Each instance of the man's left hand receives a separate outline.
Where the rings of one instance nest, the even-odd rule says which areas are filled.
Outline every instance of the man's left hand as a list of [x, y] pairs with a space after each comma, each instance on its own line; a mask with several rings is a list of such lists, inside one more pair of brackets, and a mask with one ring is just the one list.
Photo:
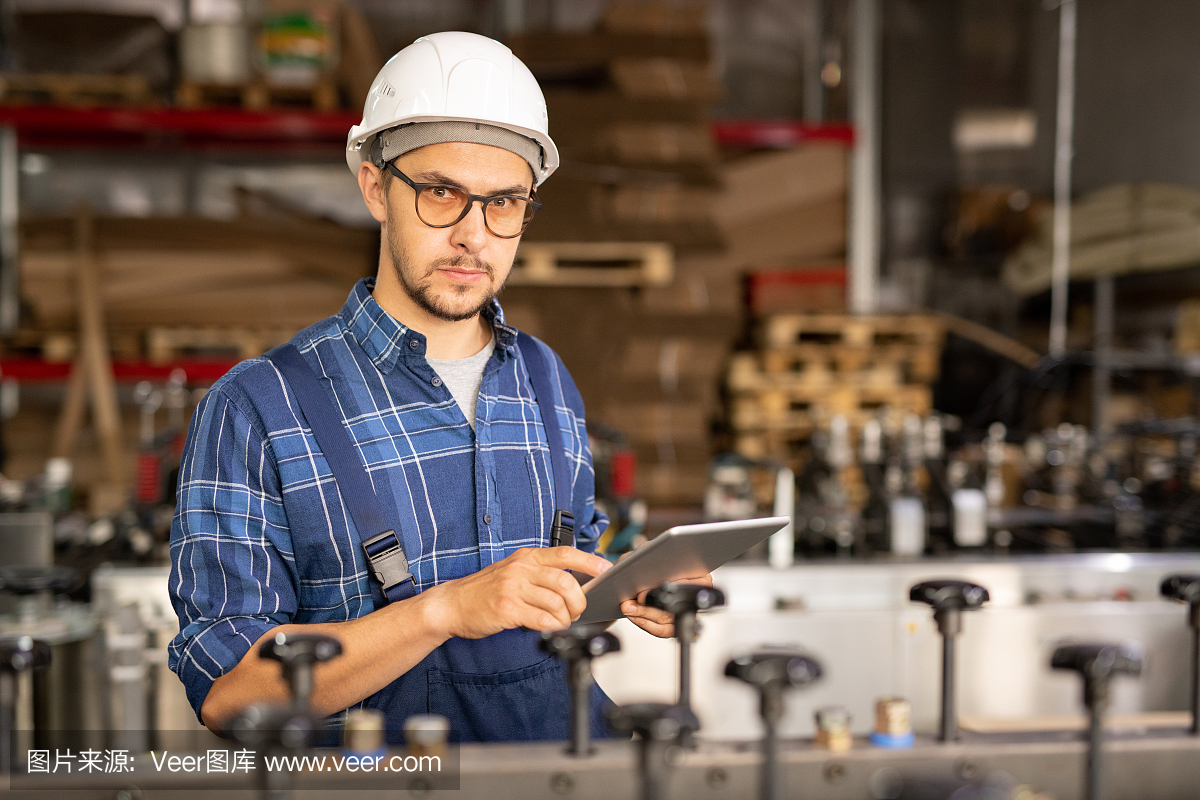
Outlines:
[[[633, 624], [653, 635], [660, 638], [672, 638], [675, 632], [674, 615], [668, 612], [646, 605], [645, 600], [648, 591], [642, 591], [636, 599], [624, 601], [621, 605], [621, 611]], [[707, 573], [701, 576], [684, 578], [672, 582], [712, 586], [712, 575]]]

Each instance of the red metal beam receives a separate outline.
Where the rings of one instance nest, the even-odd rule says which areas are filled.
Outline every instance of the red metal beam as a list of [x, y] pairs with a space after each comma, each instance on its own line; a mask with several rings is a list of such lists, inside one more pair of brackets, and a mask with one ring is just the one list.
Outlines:
[[13, 126], [23, 147], [75, 147], [135, 145], [142, 146], [205, 146], [260, 147], [265, 145], [302, 146], [324, 146], [332, 150], [343, 147], [350, 127], [359, 121], [359, 115], [351, 112], [315, 112], [301, 109], [293, 110], [249, 111], [233, 108], [187, 109], [158, 108], [69, 108], [50, 106], [0, 106], [0, 125]]
[[845, 124], [823, 124], [815, 125], [792, 119], [761, 119], [757, 120], [717, 120], [712, 123], [711, 128], [714, 137], [720, 145], [773, 148], [784, 148], [811, 141], [834, 141], [852, 145], [854, 140], [853, 128]]
[[[120, 382], [157, 381], [166, 381], [174, 369], [183, 369], [187, 376], [187, 384], [209, 384], [216, 381], [239, 362], [231, 360], [203, 360], [197, 359], [164, 364], [154, 364], [142, 361], [114, 361], [112, 365], [115, 379]], [[71, 362], [49, 362], [36, 358], [7, 358], [0, 360], [0, 378], [28, 382], [60, 382], [68, 379], [72, 366]]]

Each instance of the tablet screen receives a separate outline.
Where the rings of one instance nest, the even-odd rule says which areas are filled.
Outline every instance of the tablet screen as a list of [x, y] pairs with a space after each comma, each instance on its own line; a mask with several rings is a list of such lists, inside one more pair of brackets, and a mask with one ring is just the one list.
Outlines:
[[578, 622], [602, 622], [621, 618], [620, 604], [641, 592], [670, 581], [702, 576], [723, 565], [789, 524], [790, 518], [782, 516], [755, 519], [718, 522], [673, 527], [620, 560], [612, 569], [586, 583], [583, 588], [588, 604]]

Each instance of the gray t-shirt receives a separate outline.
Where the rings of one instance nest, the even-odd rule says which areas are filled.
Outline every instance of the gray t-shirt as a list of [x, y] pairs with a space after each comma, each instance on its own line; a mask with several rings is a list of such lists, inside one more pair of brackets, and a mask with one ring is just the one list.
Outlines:
[[479, 353], [463, 359], [437, 359], [427, 357], [427, 361], [442, 380], [458, 404], [469, 424], [474, 430], [476, 418], [476, 409], [483, 371], [495, 348], [495, 335]]

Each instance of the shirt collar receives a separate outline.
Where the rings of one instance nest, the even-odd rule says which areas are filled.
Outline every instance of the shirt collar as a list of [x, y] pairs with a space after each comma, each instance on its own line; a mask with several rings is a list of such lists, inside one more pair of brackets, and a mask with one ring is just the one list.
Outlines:
[[[365, 278], [357, 282], [343, 306], [342, 315], [349, 332], [380, 371], [384, 373], [390, 372], [402, 356], [426, 358], [426, 336], [406, 327], [385, 311], [371, 295], [375, 285], [375, 278]], [[481, 313], [492, 325], [496, 336], [497, 352], [510, 356], [515, 350], [517, 330], [505, 323], [503, 310], [498, 300], [494, 299]]]

